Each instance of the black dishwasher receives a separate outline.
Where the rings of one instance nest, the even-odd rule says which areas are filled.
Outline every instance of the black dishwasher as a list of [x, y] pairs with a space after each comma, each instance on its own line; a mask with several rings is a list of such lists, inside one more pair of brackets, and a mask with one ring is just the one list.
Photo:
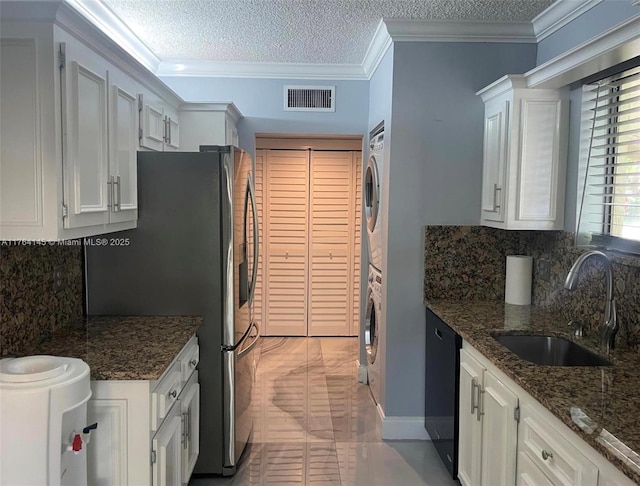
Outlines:
[[462, 343], [462, 338], [428, 308], [426, 314], [426, 374], [425, 397], [425, 427], [430, 436], [437, 451], [453, 478], [457, 479], [458, 465], [458, 423], [460, 350]]

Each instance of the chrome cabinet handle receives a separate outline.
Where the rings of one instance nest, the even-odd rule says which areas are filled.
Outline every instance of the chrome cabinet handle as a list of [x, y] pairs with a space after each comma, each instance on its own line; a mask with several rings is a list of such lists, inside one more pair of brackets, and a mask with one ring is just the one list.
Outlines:
[[188, 417], [188, 412], [183, 412], [182, 414], [183, 424], [182, 435], [182, 439], [183, 449], [187, 449], [188, 445], [187, 443], [188, 439], [187, 437]]
[[483, 398], [484, 390], [481, 384], [477, 384], [477, 402], [476, 415], [477, 421], [481, 421], [481, 416], [484, 415], [483, 406]]
[[476, 397], [475, 388], [479, 386], [477, 382], [477, 378], [473, 378], [471, 384], [471, 409], [470, 413], [473, 415], [478, 406], [475, 399]]
[[494, 183], [493, 198], [493, 210], [494, 212], [498, 210], [500, 207], [500, 205], [496, 203], [498, 202], [497, 193], [499, 191], [501, 191], [501, 189], [502, 188], [498, 187], [497, 183]]
[[169, 396], [173, 398], [176, 398], [177, 396], [177, 390], [173, 390], [173, 391], [169, 393]]
[[439, 340], [443, 340], [442, 332], [438, 329], [436, 328], [434, 332], [434, 333]]
[[195, 368], [197, 366], [198, 362], [196, 359], [192, 359], [190, 362], [190, 365]]
[[166, 143], [168, 143], [168, 130], [167, 125], [168, 127], [167, 120], [168, 117], [167, 117], [166, 115], [163, 121], [163, 141]]
[[186, 436], [187, 442], [187, 446], [191, 439], [191, 409], [189, 409], [187, 413], [186, 412], [187, 418]]
[[114, 203], [115, 198], [114, 187], [114, 176], [110, 176], [108, 182], [107, 181], [108, 189], [108, 202], [107, 207], [110, 208], [114, 208], [115, 206], [115, 201]]
[[172, 135], [171, 132], [171, 119], [169, 116], [168, 119], [167, 127], [168, 133], [168, 140], [167, 142], [170, 146], [171, 144]]
[[547, 450], [542, 450], [541, 457], [542, 455], [543, 460], [545, 460], [545, 461], [550, 458], [553, 458], [553, 453], [551, 452], [545, 451]]
[[117, 197], [117, 203], [115, 199], [114, 201], [114, 211], [117, 211], [116, 212], [121, 210], [121, 177], [119, 174], [115, 179], [114, 185], [117, 185], [116, 193]]

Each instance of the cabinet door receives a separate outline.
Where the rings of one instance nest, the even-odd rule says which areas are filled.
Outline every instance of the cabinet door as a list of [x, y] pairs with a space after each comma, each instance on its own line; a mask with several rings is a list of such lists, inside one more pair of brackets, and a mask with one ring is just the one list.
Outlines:
[[179, 130], [180, 128], [179, 121], [177, 115], [170, 115], [172, 116], [167, 116], [165, 121], [166, 125], [166, 135], [164, 147], [164, 151], [178, 151], [180, 146], [179, 142], [180, 134]]
[[165, 120], [164, 111], [161, 106], [152, 105], [144, 102], [144, 98], [140, 94], [140, 103], [142, 107], [140, 114], [140, 125], [141, 133], [140, 146], [155, 151], [162, 151], [165, 138]]
[[518, 406], [518, 398], [501, 382], [491, 373], [491, 372], [485, 371], [484, 378], [484, 386], [481, 395], [481, 409], [483, 414], [482, 441], [482, 486], [510, 486], [515, 484], [516, 476], [517, 424], [513, 413]]
[[107, 70], [98, 58], [84, 60], [70, 48], [67, 52], [67, 63], [61, 72], [62, 80], [64, 141], [63, 145], [64, 185], [64, 196], [68, 214], [64, 221], [64, 228], [74, 228], [105, 224], [109, 218], [108, 161], [107, 88]]
[[182, 417], [182, 483], [186, 486], [189, 481], [199, 454], [199, 428], [200, 406], [200, 386], [197, 380], [198, 373], [196, 371], [189, 382], [185, 387], [180, 398], [180, 402]]
[[477, 486], [481, 484], [481, 457], [482, 435], [482, 417], [480, 413], [479, 402], [484, 370], [483, 366], [463, 348], [460, 352], [460, 381], [459, 436], [459, 448], [458, 477], [463, 486]]
[[128, 426], [127, 407], [132, 405], [125, 399], [93, 399], [88, 402], [87, 413], [87, 423], [99, 423], [98, 428], [91, 433], [91, 440], [87, 448], [87, 466], [88, 484], [104, 486], [120, 486], [128, 484], [128, 472], [127, 465], [128, 451], [127, 444]]
[[509, 111], [509, 101], [497, 100], [486, 104], [485, 111], [484, 144], [483, 163], [482, 204], [482, 219], [491, 221], [504, 222], [504, 213], [506, 185], [506, 166], [508, 143], [507, 134]]
[[182, 483], [182, 440], [181, 442], [182, 423], [179, 406], [174, 406], [153, 439], [152, 444], [152, 463], [153, 486], [175, 486]]
[[[538, 225], [542, 229], [554, 229], [562, 226], [564, 215], [563, 206], [558, 202], [564, 200], [564, 168], [566, 163], [563, 159], [563, 151], [558, 150], [561, 144], [560, 137], [566, 138], [563, 110], [564, 101], [556, 99], [521, 99], [520, 104], [520, 130], [518, 166], [518, 186], [516, 194], [517, 200], [515, 218], [521, 224]], [[557, 198], [560, 192], [561, 198]]]
[[138, 113], [136, 96], [117, 85], [112, 85], [110, 93], [110, 149], [109, 160], [110, 172], [108, 186], [111, 193], [111, 202], [110, 222], [137, 221], [137, 152], [138, 136], [137, 119]]

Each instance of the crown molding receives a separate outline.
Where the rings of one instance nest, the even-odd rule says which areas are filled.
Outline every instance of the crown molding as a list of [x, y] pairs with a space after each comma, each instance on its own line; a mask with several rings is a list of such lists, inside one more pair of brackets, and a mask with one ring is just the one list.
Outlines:
[[391, 38], [395, 42], [475, 42], [532, 43], [536, 42], [532, 24], [528, 22], [499, 22], [477, 21], [437, 21], [382, 19]]
[[532, 20], [533, 28], [535, 34], [538, 42], [551, 35], [581, 15], [602, 2], [604, 0], [557, 0]]
[[[175, 76], [307, 79], [369, 80], [393, 42], [482, 42], [535, 43], [547, 37], [604, 0], [559, 0], [554, 3], [531, 22], [426, 21], [412, 20], [382, 19], [378, 26], [361, 64], [250, 63], [201, 61], [176, 61], [162, 62], [102, 1], [77, 0], [27, 2], [15, 1], [0, 1], [2, 19], [34, 19], [34, 5], [40, 5], [39, 15], [49, 20], [62, 3], [76, 12], [135, 60], [156, 76], [170, 77]], [[546, 83], [552, 78], [570, 70], [580, 56], [586, 59], [595, 55], [593, 50], [605, 49], [607, 45], [618, 52], [620, 48], [615, 39], [624, 36], [635, 39], [628, 28], [587, 47], [581, 46], [531, 71], [529, 82], [536, 86]]]
[[108, 33], [99, 28], [90, 20], [68, 2], [51, 2], [58, 5], [54, 22], [55, 26], [66, 31], [116, 66], [132, 78], [136, 80], [177, 108], [183, 101], [178, 95], [156, 76], [154, 72], [143, 65], [140, 60], [125, 49], [115, 40], [110, 37]]
[[320, 64], [286, 63], [223, 62], [205, 61], [176, 61], [172, 62], [160, 62], [155, 74], [161, 77], [219, 77], [252, 78], [307, 79], [363, 80], [368, 79], [362, 66], [353, 64]]
[[204, 103], [196, 102], [198, 103], [185, 103], [181, 105], [179, 109], [180, 111], [199, 112], [209, 112], [214, 111], [227, 113], [233, 120], [236, 124], [243, 116], [237, 107], [233, 102], [226, 102]]
[[385, 55], [392, 43], [392, 40], [388, 32], [384, 21], [381, 19], [365, 54], [362, 64], [363, 69], [368, 79], [370, 79]]
[[601, 71], [637, 56], [640, 51], [640, 13], [620, 23], [601, 34], [525, 73], [527, 84], [530, 88], [557, 88], [570, 84], [594, 73]]
[[526, 79], [524, 75], [505, 75], [486, 87], [476, 92], [476, 95], [481, 96], [483, 102], [485, 102], [511, 90], [523, 88], [527, 88]]
[[72, 0], [63, 0], [69, 5], [109, 37], [124, 50], [151, 72], [155, 72], [160, 62], [160, 60], [140, 39], [107, 5], [100, 1]]

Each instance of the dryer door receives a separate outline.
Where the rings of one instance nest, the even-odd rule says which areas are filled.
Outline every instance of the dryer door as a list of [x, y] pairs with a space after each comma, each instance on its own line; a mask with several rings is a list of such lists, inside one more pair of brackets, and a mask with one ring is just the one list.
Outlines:
[[365, 172], [364, 187], [364, 206], [367, 223], [367, 228], [370, 233], [374, 231], [378, 216], [380, 197], [380, 192], [378, 170], [376, 160], [374, 155], [371, 155], [368, 160], [367, 167]]
[[370, 364], [374, 363], [376, 358], [378, 345], [378, 332], [376, 308], [376, 303], [371, 289], [368, 290], [367, 305], [365, 323], [365, 340], [367, 359]]

